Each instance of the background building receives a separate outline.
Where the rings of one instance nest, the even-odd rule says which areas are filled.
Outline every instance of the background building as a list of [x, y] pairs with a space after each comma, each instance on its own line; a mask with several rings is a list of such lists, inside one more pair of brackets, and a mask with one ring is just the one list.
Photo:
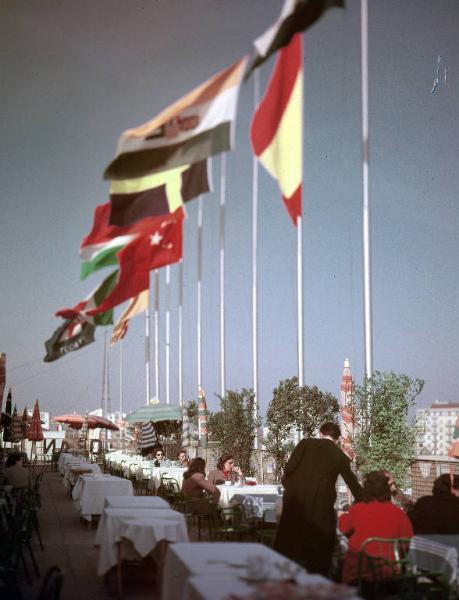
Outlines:
[[418, 409], [416, 412], [417, 420], [421, 426], [416, 443], [418, 456], [428, 455], [439, 456], [447, 456], [453, 436], [456, 421], [459, 416], [459, 403], [445, 403], [437, 401], [429, 407], [424, 409]]

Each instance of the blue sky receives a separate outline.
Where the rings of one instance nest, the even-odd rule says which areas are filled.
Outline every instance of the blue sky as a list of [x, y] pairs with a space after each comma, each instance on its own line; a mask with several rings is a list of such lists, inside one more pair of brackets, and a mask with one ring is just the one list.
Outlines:
[[[44, 342], [60, 324], [53, 312], [80, 300], [102, 280], [102, 272], [80, 283], [78, 250], [81, 238], [89, 232], [95, 205], [107, 201], [108, 187], [101, 175], [114, 154], [117, 138], [124, 129], [141, 123], [200, 83], [251, 50], [251, 42], [277, 18], [282, 0], [162, 0], [154, 1], [126, 0], [42, 0], [38, 3], [16, 0], [3, 2], [0, 8], [1, 95], [0, 146], [2, 173], [0, 180], [0, 253], [2, 280], [0, 327], [1, 350], [7, 353], [7, 384], [20, 408], [39, 399], [41, 408], [57, 413], [95, 409], [101, 402], [104, 329], [98, 328], [95, 343], [54, 363], [43, 364]], [[457, 84], [459, 6], [455, 0], [371, 0], [369, 17], [370, 139], [372, 226], [374, 368], [410, 374], [427, 380], [418, 404], [423, 407], [436, 399], [458, 402], [459, 322], [457, 235], [459, 220]], [[305, 382], [338, 395], [343, 359], [349, 356], [354, 377], [359, 383], [363, 375], [362, 250], [361, 238], [360, 55], [359, 1], [348, 0], [346, 10], [332, 10], [304, 36], [305, 56], [304, 206]], [[296, 374], [296, 234], [279, 197], [276, 185], [260, 168], [259, 245], [259, 349], [260, 403], [263, 414], [278, 381]], [[252, 157], [248, 136], [253, 107], [252, 82], [241, 87], [235, 149], [227, 158], [226, 255], [227, 386], [232, 389], [252, 386], [251, 319], [251, 188]], [[203, 383], [211, 410], [216, 408], [219, 388], [219, 157], [213, 161], [215, 192], [204, 197], [203, 334]], [[190, 401], [196, 394], [196, 242], [197, 202], [189, 204], [184, 236], [184, 397]], [[144, 404], [143, 319], [135, 318], [125, 341], [124, 395], [127, 410]], [[177, 346], [177, 268], [172, 268], [171, 402], [178, 401]], [[118, 407], [118, 347], [110, 350], [112, 407]], [[165, 399], [165, 317], [162, 311], [160, 332], [161, 396]], [[431, 94], [439, 54], [448, 68], [448, 81]], [[267, 82], [273, 61], [261, 69], [262, 88]], [[161, 272], [160, 303], [165, 306], [165, 274]]]

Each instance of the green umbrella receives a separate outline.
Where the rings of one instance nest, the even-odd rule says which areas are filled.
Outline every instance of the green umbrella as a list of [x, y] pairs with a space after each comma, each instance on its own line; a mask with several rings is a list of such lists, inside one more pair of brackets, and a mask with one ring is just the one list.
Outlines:
[[182, 410], [180, 406], [175, 405], [159, 404], [140, 407], [127, 415], [126, 420], [129, 424], [139, 423], [143, 423], [151, 421], [155, 423], [163, 421], [182, 421]]

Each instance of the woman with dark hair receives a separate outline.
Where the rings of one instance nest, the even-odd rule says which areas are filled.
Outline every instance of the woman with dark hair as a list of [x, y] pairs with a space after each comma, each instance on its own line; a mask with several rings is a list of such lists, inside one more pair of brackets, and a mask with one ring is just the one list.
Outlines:
[[[348, 550], [344, 558], [342, 573], [342, 582], [355, 583], [358, 579], [358, 558], [363, 542], [371, 537], [392, 538], [410, 538], [414, 535], [410, 521], [404, 512], [391, 502], [391, 492], [388, 484], [389, 480], [383, 471], [372, 471], [365, 476], [363, 486], [363, 501], [352, 505], [347, 513], [341, 515], [339, 521], [339, 527], [342, 533], [349, 537]], [[381, 551], [376, 544], [369, 543], [365, 550], [368, 555], [377, 557]], [[384, 554], [384, 558], [391, 559], [395, 557]], [[366, 578], [371, 579], [371, 574], [366, 572]]]
[[23, 456], [17, 452], [10, 453], [6, 461], [4, 475], [10, 484], [15, 488], [27, 488], [29, 483], [28, 469], [23, 467]]
[[442, 474], [434, 482], [431, 496], [424, 496], [419, 499], [409, 513], [409, 517], [412, 523], [415, 535], [422, 534], [459, 534], [459, 475]]
[[210, 512], [211, 508], [209, 501], [209, 495], [212, 502], [217, 504], [220, 494], [218, 488], [207, 480], [205, 476], [205, 468], [206, 464], [203, 458], [198, 457], [191, 460], [188, 470], [183, 474], [182, 492], [185, 497], [189, 500], [187, 508], [193, 513], [204, 514]]
[[240, 467], [235, 465], [235, 461], [234, 456], [229, 453], [223, 453], [218, 460], [216, 469], [209, 472], [208, 480], [215, 485], [223, 484], [226, 482], [232, 482], [237, 478], [242, 481], [243, 479], [243, 475]]

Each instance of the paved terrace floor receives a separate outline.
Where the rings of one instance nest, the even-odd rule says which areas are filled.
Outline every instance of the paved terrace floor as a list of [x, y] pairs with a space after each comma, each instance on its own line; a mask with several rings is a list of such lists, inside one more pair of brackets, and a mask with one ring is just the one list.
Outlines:
[[[33, 584], [26, 583], [21, 567], [19, 569], [19, 581], [24, 600], [35, 600], [38, 596], [41, 582], [47, 570], [57, 564], [64, 573], [61, 600], [116, 599], [115, 577], [111, 577], [107, 583], [95, 573], [98, 557], [98, 550], [94, 545], [96, 528], [82, 524], [79, 515], [63, 485], [63, 480], [57, 473], [46, 471], [41, 486], [41, 497], [42, 505], [39, 513], [41, 533], [44, 549], [41, 550], [35, 534], [33, 540], [33, 548], [40, 570], [40, 580], [33, 574], [29, 559], [27, 561]], [[130, 564], [123, 568], [123, 598], [127, 600], [147, 599], [158, 600], [159, 596], [153, 567], [143, 564]]]

